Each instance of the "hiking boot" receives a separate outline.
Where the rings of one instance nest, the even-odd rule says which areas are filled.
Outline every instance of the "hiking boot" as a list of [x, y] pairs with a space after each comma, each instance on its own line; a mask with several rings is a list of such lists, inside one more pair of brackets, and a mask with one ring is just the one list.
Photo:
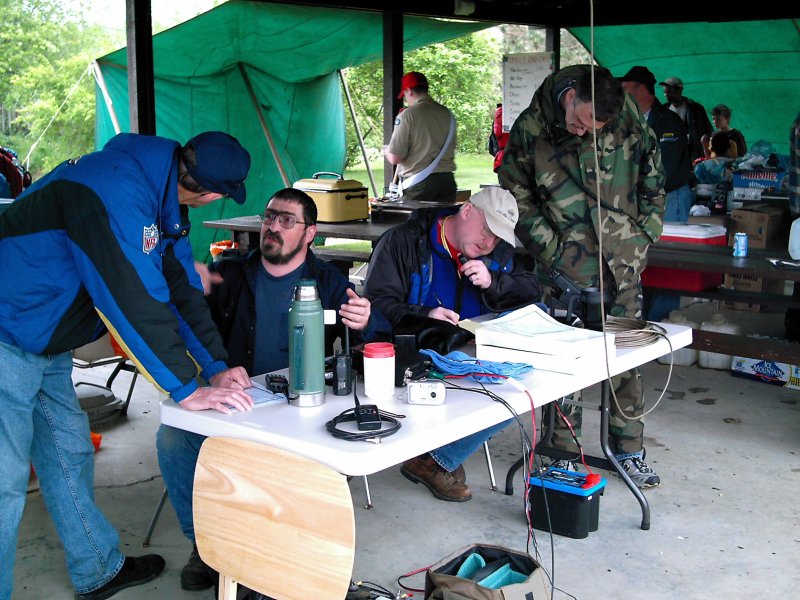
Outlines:
[[161, 556], [154, 554], [137, 557], [126, 557], [122, 568], [113, 579], [101, 587], [91, 592], [76, 595], [76, 600], [103, 600], [109, 598], [125, 588], [141, 585], [154, 579], [164, 568], [165, 562]]
[[466, 483], [466, 478], [465, 470], [463, 465], [460, 465], [451, 473], [454, 478], [461, 483]]
[[571, 460], [563, 459], [559, 459], [552, 462], [548, 467], [563, 470], [577, 472], [578, 470], [576, 461]]
[[647, 464], [642, 457], [634, 456], [617, 461], [624, 471], [625, 471], [637, 487], [644, 489], [645, 488], [655, 487], [660, 485], [660, 478]]
[[214, 585], [213, 571], [200, 557], [195, 543], [188, 561], [181, 571], [181, 588], [190, 591], [197, 591], [207, 589]]
[[471, 499], [471, 492], [466, 484], [457, 480], [455, 476], [441, 467], [428, 453], [402, 463], [401, 474], [409, 480], [415, 483], [423, 483], [438, 499], [454, 502], [463, 502]]

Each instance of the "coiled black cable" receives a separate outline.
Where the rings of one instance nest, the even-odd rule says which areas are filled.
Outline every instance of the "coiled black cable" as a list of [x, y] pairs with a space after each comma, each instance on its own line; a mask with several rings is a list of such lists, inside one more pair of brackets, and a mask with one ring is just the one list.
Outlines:
[[[400, 415], [381, 410], [378, 411], [381, 421], [381, 429], [369, 431], [350, 431], [337, 427], [342, 423], [351, 422], [356, 421], [355, 412], [356, 408], [351, 408], [344, 411], [326, 423], [326, 428], [328, 432], [336, 438], [351, 441], [368, 441], [379, 444], [380, 438], [389, 436], [397, 432], [401, 426], [399, 419], [405, 417], [405, 415]], [[383, 427], [384, 423], [388, 423], [391, 427], [384, 429]]]

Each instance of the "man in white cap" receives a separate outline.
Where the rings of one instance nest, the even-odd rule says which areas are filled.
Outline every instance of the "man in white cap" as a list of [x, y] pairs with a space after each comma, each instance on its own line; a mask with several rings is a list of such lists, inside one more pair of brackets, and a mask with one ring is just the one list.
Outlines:
[[[514, 228], [518, 218], [517, 204], [512, 194], [498, 187], [489, 187], [478, 192], [459, 208], [425, 209], [414, 212], [409, 220], [392, 228], [383, 235], [373, 251], [364, 292], [374, 308], [382, 312], [395, 328], [408, 316], [424, 316], [454, 324], [462, 320], [492, 311], [507, 309], [536, 301], [541, 295], [536, 276], [516, 260]], [[467, 501], [472, 496], [464, 481], [463, 461], [495, 433], [505, 426], [506, 422], [467, 437], [404, 463], [401, 472], [412, 481], [426, 485], [438, 499], [450, 501]]]

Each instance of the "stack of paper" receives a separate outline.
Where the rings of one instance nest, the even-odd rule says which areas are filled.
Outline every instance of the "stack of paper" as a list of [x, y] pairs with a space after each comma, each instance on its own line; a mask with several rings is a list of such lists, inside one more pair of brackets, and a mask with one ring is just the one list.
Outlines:
[[587, 367], [587, 362], [603, 363], [607, 352], [610, 357], [615, 356], [614, 335], [590, 330], [575, 328], [558, 322], [536, 306], [530, 305], [478, 326], [475, 331], [477, 359], [530, 363], [535, 369], [572, 374], [584, 371]]

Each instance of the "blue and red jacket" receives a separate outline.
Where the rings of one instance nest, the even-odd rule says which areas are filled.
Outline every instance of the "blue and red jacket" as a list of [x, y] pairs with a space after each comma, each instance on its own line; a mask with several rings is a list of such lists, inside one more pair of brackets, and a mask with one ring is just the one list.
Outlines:
[[164, 138], [121, 133], [110, 140], [101, 151], [67, 161], [30, 186], [0, 217], [0, 341], [36, 354], [55, 354], [71, 350], [99, 338], [109, 329], [146, 377], [179, 402], [198, 388], [195, 378], [199, 368], [205, 380], [225, 369], [227, 356], [204, 299], [200, 280], [194, 269], [187, 209], [178, 204], [177, 184], [179, 143]]

